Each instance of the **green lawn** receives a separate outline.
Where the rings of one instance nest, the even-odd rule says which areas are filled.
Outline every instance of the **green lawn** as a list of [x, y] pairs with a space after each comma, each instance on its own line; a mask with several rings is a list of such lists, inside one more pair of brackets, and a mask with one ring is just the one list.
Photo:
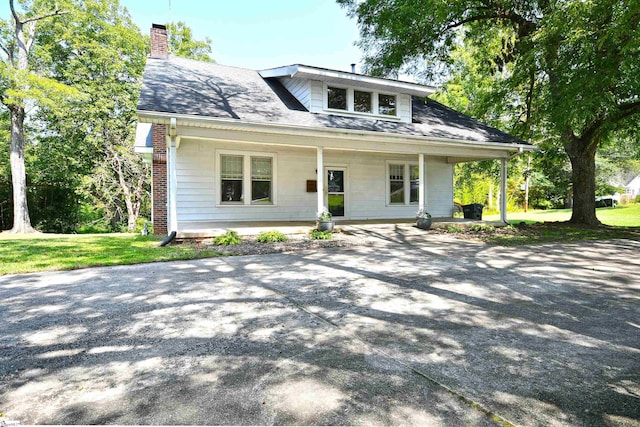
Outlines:
[[[619, 205], [617, 208], [597, 208], [597, 218], [604, 224], [613, 226], [628, 227], [640, 227], [640, 204]], [[556, 209], [552, 210], [537, 210], [526, 212], [509, 212], [507, 216], [509, 222], [512, 223], [526, 222], [530, 223], [537, 222], [549, 222], [568, 221], [571, 216], [571, 209]], [[483, 216], [483, 220], [499, 220], [500, 216], [498, 215], [489, 215]]]
[[162, 247], [157, 246], [161, 240], [157, 237], [129, 234], [61, 235], [40, 234], [34, 235], [14, 235], [7, 233], [0, 233], [0, 275], [50, 270], [67, 270], [93, 266], [123, 265], [157, 261], [192, 259], [216, 256], [220, 253], [210, 250], [204, 250], [193, 244], [184, 244]]

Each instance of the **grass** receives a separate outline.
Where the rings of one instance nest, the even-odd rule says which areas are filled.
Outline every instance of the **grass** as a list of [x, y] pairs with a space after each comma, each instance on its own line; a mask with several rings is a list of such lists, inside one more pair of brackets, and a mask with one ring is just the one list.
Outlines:
[[523, 224], [515, 227], [503, 228], [497, 228], [494, 233], [488, 233], [477, 236], [482, 240], [491, 244], [510, 246], [556, 242], [566, 242], [592, 240], [621, 239], [625, 239], [640, 240], [640, 227], [622, 227], [603, 225], [596, 227], [583, 227], [561, 222], [554, 222], [550, 223], [537, 223]]
[[143, 236], [131, 234], [69, 235], [51, 235], [47, 234], [29, 235], [14, 235], [0, 232], [0, 275], [52, 270], [68, 270], [96, 266], [124, 265], [150, 262], [192, 259], [219, 256], [219, 252], [203, 249], [194, 244], [184, 244], [162, 247], [158, 246], [161, 238], [153, 236]]
[[[625, 227], [640, 227], [640, 204], [636, 203], [627, 205], [620, 205], [615, 208], [597, 208], [596, 213], [599, 220], [605, 225]], [[518, 223], [523, 222], [527, 223], [568, 221], [571, 216], [571, 209], [555, 209], [551, 210], [534, 210], [526, 213], [522, 212], [508, 212], [508, 219], [510, 223]], [[483, 215], [483, 220], [499, 220], [499, 214], [495, 215]]]

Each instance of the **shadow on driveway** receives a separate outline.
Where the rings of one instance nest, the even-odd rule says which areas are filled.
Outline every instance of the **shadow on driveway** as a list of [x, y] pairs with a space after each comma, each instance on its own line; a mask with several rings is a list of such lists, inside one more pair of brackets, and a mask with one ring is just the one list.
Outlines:
[[0, 277], [0, 412], [23, 423], [142, 424], [397, 424], [488, 425], [501, 420], [526, 425], [640, 425], [640, 278], [640, 242], [613, 241], [500, 248], [395, 229], [374, 246], [285, 254], [228, 258]]

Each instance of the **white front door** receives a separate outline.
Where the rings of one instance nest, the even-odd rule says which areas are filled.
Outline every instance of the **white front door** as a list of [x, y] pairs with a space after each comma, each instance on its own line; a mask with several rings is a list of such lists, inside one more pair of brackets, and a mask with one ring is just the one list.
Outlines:
[[327, 208], [334, 218], [343, 219], [348, 217], [348, 196], [347, 167], [326, 167], [325, 170], [326, 184], [325, 201]]

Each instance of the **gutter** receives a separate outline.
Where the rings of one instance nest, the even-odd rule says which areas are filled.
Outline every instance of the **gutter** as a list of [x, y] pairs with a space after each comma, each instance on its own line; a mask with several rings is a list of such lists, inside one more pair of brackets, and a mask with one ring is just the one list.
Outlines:
[[178, 114], [141, 110], [136, 111], [141, 122], [170, 125], [172, 118], [176, 120], [178, 126], [187, 126], [204, 128], [234, 130], [253, 132], [260, 132], [276, 134], [293, 134], [303, 136], [312, 136], [329, 138], [354, 139], [366, 138], [378, 142], [396, 142], [400, 140], [405, 143], [422, 144], [429, 143], [430, 145], [445, 146], [484, 148], [505, 151], [537, 151], [536, 147], [530, 144], [506, 143], [491, 141], [467, 141], [448, 138], [393, 134], [371, 131], [329, 128], [316, 128], [301, 126], [239, 121], [235, 119], [217, 118], [182, 114]]

